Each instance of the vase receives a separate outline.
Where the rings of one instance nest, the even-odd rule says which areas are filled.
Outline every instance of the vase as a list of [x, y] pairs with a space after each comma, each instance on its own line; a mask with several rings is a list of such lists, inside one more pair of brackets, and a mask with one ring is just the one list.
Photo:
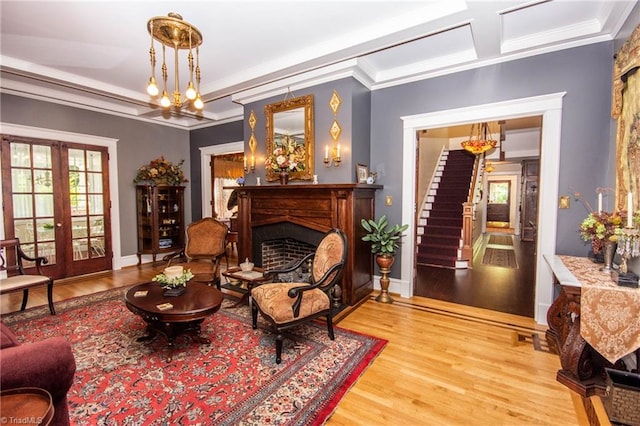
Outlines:
[[280, 184], [283, 185], [287, 185], [289, 180], [289, 173], [285, 170], [281, 170], [279, 174]]
[[603, 242], [603, 249], [604, 266], [600, 269], [604, 272], [611, 272], [612, 268], [613, 260], [616, 252], [617, 244], [616, 242], [608, 240]]
[[390, 282], [388, 275], [390, 271], [395, 259], [392, 255], [385, 254], [376, 256], [376, 262], [382, 275], [380, 280], [381, 292], [376, 298], [375, 300], [382, 303], [393, 303], [394, 301], [388, 293], [388, 289]]

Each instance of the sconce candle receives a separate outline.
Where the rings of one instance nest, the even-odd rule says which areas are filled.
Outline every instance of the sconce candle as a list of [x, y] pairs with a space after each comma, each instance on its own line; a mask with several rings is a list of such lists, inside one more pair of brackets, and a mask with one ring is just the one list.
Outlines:
[[598, 195], [598, 213], [601, 213], [602, 211], [602, 195], [601, 191]]
[[325, 147], [325, 153], [324, 160], [327, 161], [329, 160], [329, 147], [327, 144]]
[[255, 171], [255, 155], [252, 154], [251, 156], [251, 160], [250, 164], [252, 172], [254, 169]]
[[337, 144], [337, 148], [336, 157], [339, 158], [340, 158], [340, 144]]
[[627, 207], [627, 227], [632, 229], [633, 225], [633, 207], [632, 192], [628, 192]]
[[243, 159], [244, 165], [244, 169], [246, 172], [247, 168], [247, 159], [245, 155]]

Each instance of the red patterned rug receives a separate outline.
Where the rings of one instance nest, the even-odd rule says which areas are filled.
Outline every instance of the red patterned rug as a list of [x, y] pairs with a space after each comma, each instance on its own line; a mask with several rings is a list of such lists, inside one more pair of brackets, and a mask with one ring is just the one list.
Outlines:
[[190, 425], [201, 424], [232, 425], [242, 424], [265, 425], [322, 425], [332, 413], [339, 401], [384, 347], [387, 341], [335, 327], [335, 342], [328, 339], [325, 323], [303, 325], [293, 330], [285, 339], [281, 364], [275, 364], [275, 338], [261, 325], [258, 330], [251, 330], [249, 307], [229, 308], [236, 300], [226, 299], [221, 309], [202, 323], [202, 334], [213, 340], [211, 345], [195, 343], [188, 335], [177, 339], [171, 364], [166, 362], [165, 340], [161, 336], [150, 342], [136, 342], [137, 337], [145, 335], [145, 322], [126, 308], [123, 299], [124, 289], [117, 289], [93, 295], [56, 303], [57, 315], [51, 316], [45, 306], [3, 316], [3, 320], [23, 342], [40, 340], [52, 336], [64, 336], [71, 342], [77, 365], [75, 381], [68, 395], [71, 421], [76, 425]]

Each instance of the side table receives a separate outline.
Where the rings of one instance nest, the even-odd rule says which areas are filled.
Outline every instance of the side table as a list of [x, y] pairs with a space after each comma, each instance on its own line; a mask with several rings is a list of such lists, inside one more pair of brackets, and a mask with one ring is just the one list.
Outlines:
[[32, 387], [19, 388], [4, 390], [0, 393], [0, 418], [3, 424], [38, 425], [50, 426], [54, 413], [54, 409], [50, 393], [44, 389]]
[[231, 307], [235, 308], [247, 301], [251, 304], [251, 292], [252, 288], [270, 281], [270, 279], [263, 276], [264, 269], [255, 267], [252, 271], [243, 271], [239, 268], [232, 268], [222, 272], [222, 275], [228, 280], [235, 280], [240, 283], [239, 286], [242, 290], [246, 285], [246, 291], [238, 302]]

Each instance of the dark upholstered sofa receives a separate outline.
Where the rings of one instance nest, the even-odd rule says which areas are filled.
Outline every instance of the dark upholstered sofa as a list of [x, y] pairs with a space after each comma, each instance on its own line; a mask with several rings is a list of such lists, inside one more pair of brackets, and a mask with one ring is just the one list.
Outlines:
[[0, 389], [5, 390], [23, 387], [35, 387], [47, 390], [51, 394], [55, 411], [52, 425], [69, 425], [69, 418], [67, 402], [67, 393], [73, 382], [76, 366], [70, 343], [64, 337], [55, 337], [32, 343], [20, 343], [15, 335], [4, 323], [0, 322], [1, 345], [0, 350]]

